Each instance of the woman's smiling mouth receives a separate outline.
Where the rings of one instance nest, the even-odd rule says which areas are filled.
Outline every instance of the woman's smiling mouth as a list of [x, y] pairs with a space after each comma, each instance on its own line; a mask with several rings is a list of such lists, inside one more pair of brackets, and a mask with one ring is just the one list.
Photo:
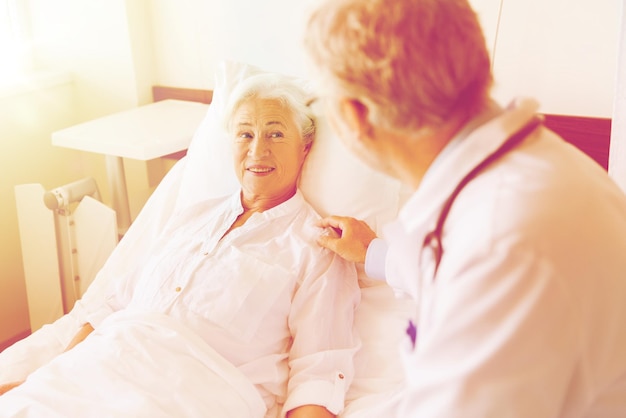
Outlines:
[[245, 169], [248, 171], [255, 174], [266, 174], [271, 172], [275, 169], [273, 167], [261, 166], [252, 166]]

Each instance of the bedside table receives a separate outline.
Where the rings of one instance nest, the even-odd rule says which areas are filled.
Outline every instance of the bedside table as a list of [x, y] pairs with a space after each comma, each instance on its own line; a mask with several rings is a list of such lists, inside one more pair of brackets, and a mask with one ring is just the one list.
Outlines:
[[187, 149], [194, 134], [207, 112], [209, 105], [202, 103], [178, 100], [163, 100], [82, 123], [53, 133], [52, 145], [105, 155], [107, 173], [113, 208], [116, 212], [119, 231], [122, 236], [126, 232], [131, 223], [128, 195], [123, 162], [123, 157], [146, 161], [182, 151]]

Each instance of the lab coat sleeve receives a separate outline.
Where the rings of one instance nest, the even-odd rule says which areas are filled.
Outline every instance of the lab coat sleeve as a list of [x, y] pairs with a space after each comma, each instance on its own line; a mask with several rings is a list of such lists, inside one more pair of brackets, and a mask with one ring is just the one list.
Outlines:
[[[408, 389], [398, 407], [397, 416], [470, 417], [560, 417], [560, 407], [565, 404], [572, 386], [575, 357], [580, 350], [576, 324], [580, 319], [566, 281], [548, 257], [533, 252], [531, 248], [520, 245], [512, 247], [502, 246], [467, 258], [448, 269], [442, 263], [436, 280], [423, 296], [417, 348], [407, 356]], [[448, 253], [449, 260], [462, 259], [459, 253]]]
[[287, 399], [283, 408], [283, 415], [294, 408], [305, 405], [318, 405], [322, 406], [337, 415], [344, 407], [345, 395], [354, 375], [354, 367], [353, 358], [360, 344], [353, 327], [354, 312], [360, 300], [360, 292], [358, 285], [355, 266], [326, 250], [321, 250], [322, 256], [312, 260], [307, 276], [296, 291], [289, 317], [289, 325], [293, 338], [289, 359], [290, 373]]
[[385, 281], [386, 277], [385, 270], [385, 265], [388, 246], [385, 240], [378, 238], [373, 239], [367, 249], [365, 263], [365, 272], [369, 278], [381, 281]]

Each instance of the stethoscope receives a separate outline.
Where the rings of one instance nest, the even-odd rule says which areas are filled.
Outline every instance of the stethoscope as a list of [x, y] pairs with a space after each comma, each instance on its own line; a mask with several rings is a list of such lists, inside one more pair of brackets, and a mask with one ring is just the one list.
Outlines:
[[433, 253], [434, 265], [432, 276], [434, 282], [444, 251], [442, 241], [442, 237], [443, 227], [453, 203], [459, 194], [466, 185], [480, 174], [480, 172], [492, 163], [506, 154], [519, 144], [534, 130], [543, 123], [543, 118], [536, 115], [525, 125], [505, 140], [503, 144], [490, 154], [462, 178], [451, 194], [444, 203], [438, 217], [437, 221], [433, 230], [426, 235], [423, 243], [423, 247], [429, 247]]
[[[442, 236], [444, 224], [447, 218], [453, 203], [467, 184], [474, 179], [489, 165], [509, 152], [522, 142], [529, 134], [542, 124], [543, 120], [541, 116], [535, 115], [531, 120], [505, 140], [497, 149], [490, 154], [464, 176], [444, 203], [437, 219], [435, 226], [425, 237], [423, 243], [423, 248], [429, 248], [432, 254], [432, 258], [434, 265], [431, 271], [432, 282], [435, 281], [438, 269], [444, 253], [444, 249], [442, 243]], [[417, 328], [413, 322], [410, 320], [406, 332], [410, 338], [414, 349], [417, 336]], [[418, 296], [421, 300], [421, 288]]]

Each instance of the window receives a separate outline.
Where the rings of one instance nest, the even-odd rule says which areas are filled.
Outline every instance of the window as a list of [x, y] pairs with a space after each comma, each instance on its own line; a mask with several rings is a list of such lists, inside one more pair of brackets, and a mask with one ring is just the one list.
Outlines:
[[0, 66], [0, 85], [8, 83], [17, 78], [32, 67], [32, 58], [29, 29], [27, 24], [26, 13], [26, 0], [0, 0], [0, 59], [3, 63]]

